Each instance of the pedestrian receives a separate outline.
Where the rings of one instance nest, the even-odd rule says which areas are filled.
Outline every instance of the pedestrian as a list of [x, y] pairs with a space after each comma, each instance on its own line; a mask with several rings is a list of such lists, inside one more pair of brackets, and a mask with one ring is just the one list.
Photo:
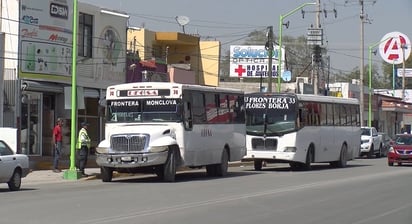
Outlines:
[[58, 167], [58, 165], [60, 157], [62, 150], [62, 129], [63, 123], [64, 123], [62, 118], [57, 118], [55, 127], [53, 128], [52, 141], [54, 148], [53, 167], [53, 172], [61, 172], [61, 171]]
[[83, 176], [87, 176], [85, 172], [85, 168], [87, 163], [89, 149], [90, 149], [91, 140], [90, 139], [87, 132], [87, 129], [89, 125], [86, 121], [81, 123], [81, 128], [79, 132], [78, 139], [76, 147], [77, 154], [76, 156], [77, 160], [76, 161], [77, 167]]

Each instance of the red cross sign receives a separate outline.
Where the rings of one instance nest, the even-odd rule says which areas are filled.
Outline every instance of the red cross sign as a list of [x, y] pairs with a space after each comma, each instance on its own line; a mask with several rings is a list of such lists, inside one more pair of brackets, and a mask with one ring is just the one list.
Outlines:
[[384, 61], [391, 64], [399, 64], [403, 63], [404, 60], [407, 60], [411, 52], [411, 43], [409, 39], [405, 34], [398, 32], [393, 32], [386, 34], [381, 40], [381, 42], [379, 46], [379, 50], [380, 54]]
[[235, 73], [239, 74], [238, 75], [238, 77], [242, 77], [244, 72], [246, 72], [246, 69], [243, 68], [242, 65], [238, 65], [238, 68], [235, 69]]

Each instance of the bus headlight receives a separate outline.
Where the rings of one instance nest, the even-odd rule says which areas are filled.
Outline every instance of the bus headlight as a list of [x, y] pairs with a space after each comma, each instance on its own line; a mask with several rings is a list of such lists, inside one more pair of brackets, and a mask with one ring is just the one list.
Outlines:
[[296, 152], [297, 151], [296, 147], [285, 147], [284, 153], [285, 152]]
[[96, 147], [96, 152], [101, 154], [105, 154], [109, 153], [109, 148], [105, 147]]
[[149, 152], [161, 152], [166, 151], [168, 150], [168, 146], [153, 146], [149, 148]]

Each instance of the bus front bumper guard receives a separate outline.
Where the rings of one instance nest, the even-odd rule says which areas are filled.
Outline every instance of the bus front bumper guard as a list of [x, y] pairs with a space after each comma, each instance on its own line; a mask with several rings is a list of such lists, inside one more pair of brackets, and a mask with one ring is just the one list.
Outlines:
[[163, 152], [153, 153], [146, 153], [124, 154], [97, 154], [96, 163], [100, 166], [118, 168], [131, 168], [144, 167], [163, 164], [166, 162], [168, 155], [168, 150]]

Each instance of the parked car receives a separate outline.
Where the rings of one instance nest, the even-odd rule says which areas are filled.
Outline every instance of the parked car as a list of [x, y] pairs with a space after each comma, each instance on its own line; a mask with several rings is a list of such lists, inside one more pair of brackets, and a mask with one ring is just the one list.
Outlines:
[[382, 136], [378, 134], [378, 133], [375, 127], [361, 127], [361, 140], [360, 157], [361, 157], [365, 155], [369, 158], [371, 158], [374, 154], [379, 159], [382, 155]]
[[27, 155], [21, 154], [17, 154], [11, 149], [7, 143], [0, 139], [0, 183], [7, 183], [10, 190], [15, 191], [19, 190], [21, 186], [21, 178], [26, 177], [29, 172], [29, 159]]
[[386, 133], [382, 132], [378, 132], [378, 135], [382, 136], [382, 156], [386, 157], [388, 153], [390, 147], [393, 142], [392, 138]]
[[397, 134], [395, 140], [389, 150], [387, 157], [389, 166], [393, 166], [395, 162], [396, 163], [400, 166], [404, 163], [412, 163], [412, 135], [410, 134]]

